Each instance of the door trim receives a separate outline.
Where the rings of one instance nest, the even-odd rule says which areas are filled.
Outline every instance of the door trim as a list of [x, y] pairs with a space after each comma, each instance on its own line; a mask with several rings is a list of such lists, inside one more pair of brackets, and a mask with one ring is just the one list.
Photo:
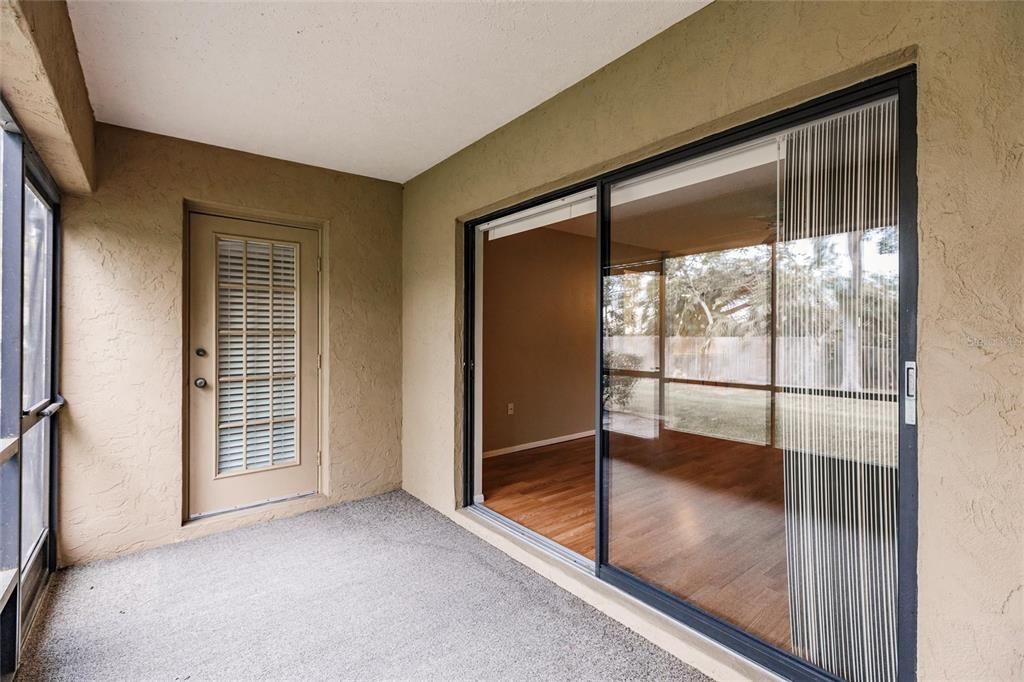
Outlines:
[[314, 490], [305, 492], [257, 501], [223, 509], [206, 512], [202, 512], [190, 515], [189, 521], [196, 521], [222, 515], [256, 508], [279, 503], [317, 495], [318, 491]]
[[[916, 319], [918, 286], [917, 211], [916, 64], [912, 64], [682, 146], [517, 203], [460, 224], [463, 230], [462, 433], [462, 477], [458, 507], [474, 507], [475, 443], [475, 309], [476, 231], [483, 224], [596, 186], [598, 195], [598, 264], [595, 281], [597, 310], [601, 311], [603, 266], [609, 262], [610, 184], [824, 117], [887, 96], [898, 95], [898, 143], [900, 271], [900, 316], [898, 366], [917, 359]], [[829, 673], [717, 617], [608, 563], [608, 477], [606, 432], [602, 429], [595, 441], [596, 497], [595, 532], [595, 575], [672, 618], [691, 627], [754, 662], [793, 679], [836, 680]], [[903, 418], [906, 376], [900, 371], [900, 398], [899, 455], [897, 640], [898, 662], [897, 680], [916, 679], [917, 643], [917, 539], [918, 526], [917, 427]], [[602, 315], [596, 315], [596, 377], [602, 374]], [[595, 382], [595, 424], [602, 425], [601, 380]]]
[[[327, 221], [274, 211], [242, 208], [223, 203], [186, 199], [182, 203], [182, 266], [181, 395], [181, 487], [180, 525], [184, 526], [218, 516], [328, 493], [329, 483], [324, 460], [330, 461], [327, 445], [325, 412], [328, 408], [329, 398], [327, 390], [328, 360], [324, 352], [329, 329], [326, 285], [329, 262], [324, 256], [327, 250]], [[317, 490], [261, 501], [217, 511], [191, 515], [189, 482], [190, 474], [190, 368], [190, 281], [191, 274], [190, 261], [191, 238], [190, 219], [192, 214], [262, 223], [280, 227], [316, 231], [318, 252], [317, 271], [317, 350], [318, 354], [316, 428]]]

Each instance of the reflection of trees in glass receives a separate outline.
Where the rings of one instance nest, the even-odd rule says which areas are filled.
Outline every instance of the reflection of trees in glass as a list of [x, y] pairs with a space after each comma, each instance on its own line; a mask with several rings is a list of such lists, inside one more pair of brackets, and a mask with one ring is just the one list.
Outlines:
[[[626, 272], [605, 277], [603, 281], [605, 304], [603, 310], [605, 337], [610, 339], [626, 337], [643, 337], [653, 342], [659, 333], [659, 272]], [[619, 375], [606, 380], [603, 390], [603, 398], [606, 405], [625, 409], [632, 400], [638, 378]], [[604, 365], [609, 368], [629, 370], [644, 369], [644, 356], [607, 346], [604, 350]]]
[[[898, 291], [898, 248], [896, 227], [887, 227], [784, 242], [778, 245], [778, 269], [780, 336], [788, 340], [813, 339], [820, 345], [820, 366], [783, 368], [780, 383], [833, 387], [848, 390], [892, 390], [896, 343]], [[794, 376], [790, 369], [801, 371], [801, 376]]]
[[622, 336], [656, 336], [659, 331], [658, 308], [658, 272], [626, 272], [621, 274], [606, 276], [604, 280], [604, 321], [605, 335], [609, 337]]
[[[640, 377], [636, 376], [616, 375], [605, 380], [603, 391], [603, 400], [606, 407], [616, 406], [623, 410], [631, 403], [636, 385]], [[607, 350], [605, 354], [607, 366], [619, 369], [635, 370], [640, 366], [642, 358], [638, 355]]]
[[[898, 240], [895, 226], [780, 242], [776, 245], [778, 301], [778, 385], [844, 389], [851, 391], [894, 391], [898, 308]], [[684, 345], [699, 366], [666, 368], [670, 376], [727, 380], [740, 369], [746, 372], [745, 383], [759, 371], [755, 363], [736, 362], [737, 358], [766, 358], [772, 320], [771, 246], [754, 246], [669, 258], [664, 261], [666, 307], [664, 327], [659, 323], [659, 272], [625, 272], [604, 278], [604, 325], [607, 338], [640, 343], [608, 345], [605, 350], [605, 366], [617, 369], [655, 369], [643, 339], [655, 340], [660, 332]], [[620, 376], [604, 388], [605, 403], [623, 408], [632, 400], [636, 379]]]
[[770, 317], [770, 247], [762, 245], [752, 246], [665, 259], [667, 334], [673, 336], [703, 339], [698, 352], [700, 377], [710, 377], [711, 346], [716, 337], [767, 337]]

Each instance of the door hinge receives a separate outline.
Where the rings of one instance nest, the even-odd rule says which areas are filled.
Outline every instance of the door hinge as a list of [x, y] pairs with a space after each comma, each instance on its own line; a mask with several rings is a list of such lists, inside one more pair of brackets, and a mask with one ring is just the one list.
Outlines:
[[322, 368], [322, 354], [318, 352], [317, 361], [317, 368], [320, 369]]
[[322, 259], [321, 257], [317, 257], [317, 273], [321, 273], [322, 271]]

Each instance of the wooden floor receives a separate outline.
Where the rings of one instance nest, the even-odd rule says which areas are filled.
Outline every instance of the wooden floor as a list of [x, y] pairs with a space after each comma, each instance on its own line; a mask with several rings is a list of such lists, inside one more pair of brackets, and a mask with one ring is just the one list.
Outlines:
[[[609, 549], [610, 563], [677, 595], [778, 646], [790, 649], [784, 515], [783, 461], [780, 450], [665, 430], [660, 438], [649, 439], [612, 433], [610, 443]], [[594, 558], [594, 439], [588, 438], [483, 460], [484, 503], [495, 511], [587, 557]]]
[[586, 557], [594, 559], [595, 528], [594, 523], [595, 493], [594, 441], [592, 437], [484, 459], [482, 472], [485, 506]]

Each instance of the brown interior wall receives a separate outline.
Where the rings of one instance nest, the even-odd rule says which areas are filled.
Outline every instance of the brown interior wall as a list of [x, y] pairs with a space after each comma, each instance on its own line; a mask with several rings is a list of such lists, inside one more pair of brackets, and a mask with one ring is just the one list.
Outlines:
[[[106, 125], [97, 126], [98, 189], [92, 196], [66, 198], [62, 206], [63, 248], [61, 382], [68, 405], [61, 417], [60, 555], [65, 564], [111, 556], [259, 520], [391, 490], [400, 485], [400, 321], [401, 185]], [[270, 218], [297, 218], [322, 224], [322, 357], [322, 495], [183, 524], [182, 459], [184, 222], [185, 201], [203, 202]]]
[[[544, 227], [494, 240], [484, 239], [483, 298], [483, 452], [594, 430], [595, 305], [596, 240]], [[514, 415], [507, 415], [507, 403], [515, 403]]]

